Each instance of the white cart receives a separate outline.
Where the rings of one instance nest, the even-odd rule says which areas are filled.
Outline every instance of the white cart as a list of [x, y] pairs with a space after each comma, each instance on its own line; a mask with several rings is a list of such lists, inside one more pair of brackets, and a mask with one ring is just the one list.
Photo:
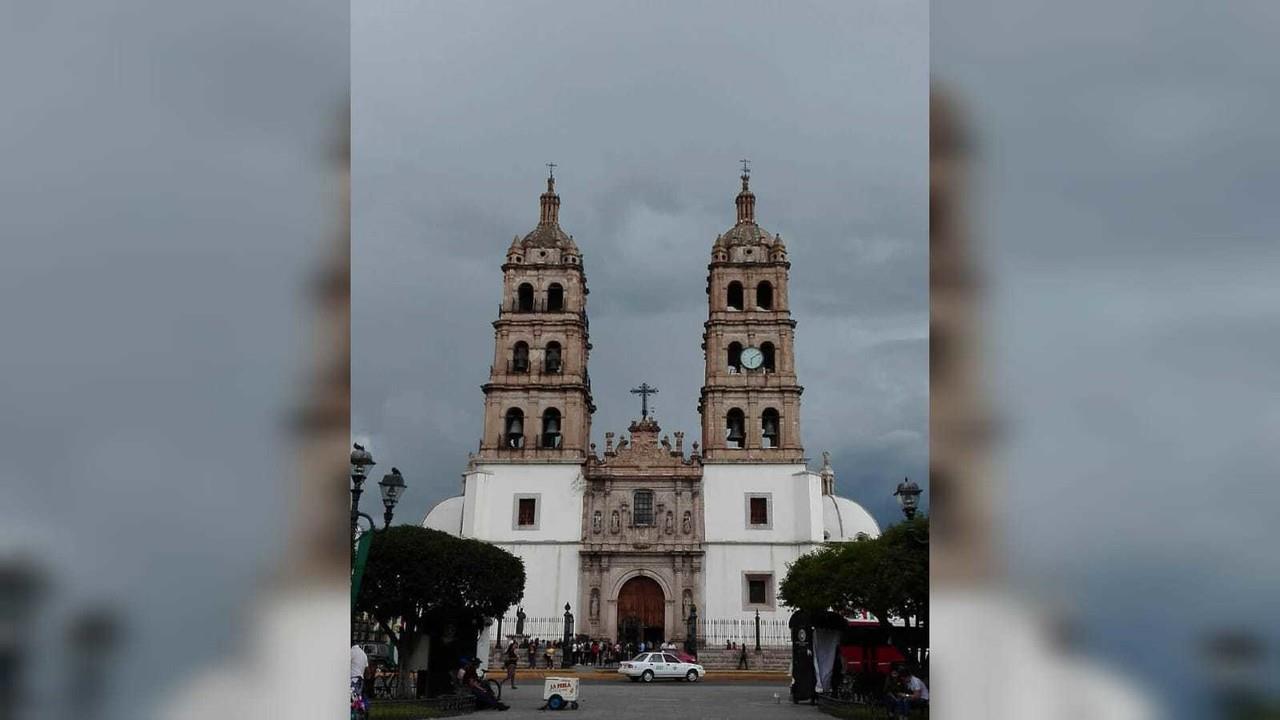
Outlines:
[[543, 698], [546, 704], [540, 709], [560, 710], [568, 708], [574, 710], [578, 709], [578, 695], [579, 677], [553, 677], [549, 676], [544, 679], [544, 689]]

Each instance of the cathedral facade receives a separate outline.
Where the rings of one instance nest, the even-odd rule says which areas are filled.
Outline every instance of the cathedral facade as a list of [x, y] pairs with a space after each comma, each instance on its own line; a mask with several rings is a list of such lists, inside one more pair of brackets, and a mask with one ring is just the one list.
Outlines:
[[800, 387], [794, 366], [794, 321], [790, 312], [788, 287], [790, 264], [783, 240], [755, 222], [755, 198], [744, 169], [734, 225], [714, 240], [707, 272], [708, 313], [702, 338], [706, 366], [700, 400], [701, 437], [686, 448], [683, 433], [665, 434], [645, 409], [623, 437], [605, 432], [603, 451], [591, 439], [592, 396], [588, 360], [590, 350], [586, 278], [581, 251], [558, 222], [560, 200], [551, 177], [540, 200], [540, 222], [531, 232], [512, 241], [503, 264], [503, 294], [495, 327], [495, 352], [484, 392], [484, 427], [478, 451], [469, 457], [461, 495], [443, 501], [428, 513], [423, 525], [498, 545], [524, 559], [527, 577], [523, 605], [528, 616], [558, 618], [567, 603], [575, 611], [577, 633], [618, 639], [683, 640], [691, 608], [705, 621], [788, 616], [775, 597], [788, 563], [823, 544], [879, 534], [878, 525], [860, 505], [834, 495], [834, 472], [826, 458], [818, 471], [808, 468], [800, 432]]

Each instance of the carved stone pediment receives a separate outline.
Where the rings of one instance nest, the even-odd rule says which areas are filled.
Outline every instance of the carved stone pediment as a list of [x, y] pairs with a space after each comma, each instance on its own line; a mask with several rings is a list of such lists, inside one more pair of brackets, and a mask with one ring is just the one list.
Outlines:
[[682, 453], [673, 450], [669, 439], [659, 439], [660, 427], [652, 418], [644, 418], [631, 424], [629, 428], [629, 438], [624, 438], [628, 442], [620, 442], [614, 454], [605, 457], [601, 464], [614, 467], [623, 466], [647, 467], [656, 466], [681, 466], [687, 462]]

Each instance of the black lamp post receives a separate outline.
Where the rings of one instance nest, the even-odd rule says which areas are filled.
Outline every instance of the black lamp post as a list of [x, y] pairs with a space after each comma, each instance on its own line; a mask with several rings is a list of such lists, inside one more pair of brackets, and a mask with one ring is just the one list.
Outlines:
[[901, 506], [903, 512], [907, 520], [913, 519], [918, 509], [919, 497], [923, 492], [916, 483], [912, 482], [908, 478], [904, 478], [903, 482], [899, 483], [893, 495], [897, 497]]
[[392, 467], [391, 472], [385, 475], [379, 483], [382, 499], [385, 508], [384, 517], [384, 529], [389, 527], [393, 514], [393, 510], [406, 488], [403, 477], [397, 468]]
[[755, 612], [755, 653], [761, 653], [761, 631], [760, 626], [761, 620], [758, 607]]
[[357, 535], [359, 518], [364, 517], [369, 523], [371, 531], [375, 526], [374, 522], [370, 516], [359, 511], [359, 503], [364, 483], [367, 478], [369, 468], [376, 464], [371, 455], [361, 444], [354, 443], [350, 457], [352, 486], [350, 491], [352, 496], [351, 509], [351, 534], [353, 538]]

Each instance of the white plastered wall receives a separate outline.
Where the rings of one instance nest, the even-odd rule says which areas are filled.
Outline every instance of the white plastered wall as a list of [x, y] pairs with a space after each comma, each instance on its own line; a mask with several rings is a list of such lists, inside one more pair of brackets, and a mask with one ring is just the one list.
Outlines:
[[[463, 536], [488, 541], [521, 558], [525, 563], [526, 581], [523, 603], [525, 613], [531, 617], [561, 617], [566, 603], [577, 604], [578, 597], [579, 557], [582, 516], [582, 466], [574, 464], [501, 465], [480, 465], [465, 475], [466, 498], [462, 521]], [[516, 521], [516, 498], [534, 496], [537, 500], [537, 521], [535, 528], [517, 528]]]

